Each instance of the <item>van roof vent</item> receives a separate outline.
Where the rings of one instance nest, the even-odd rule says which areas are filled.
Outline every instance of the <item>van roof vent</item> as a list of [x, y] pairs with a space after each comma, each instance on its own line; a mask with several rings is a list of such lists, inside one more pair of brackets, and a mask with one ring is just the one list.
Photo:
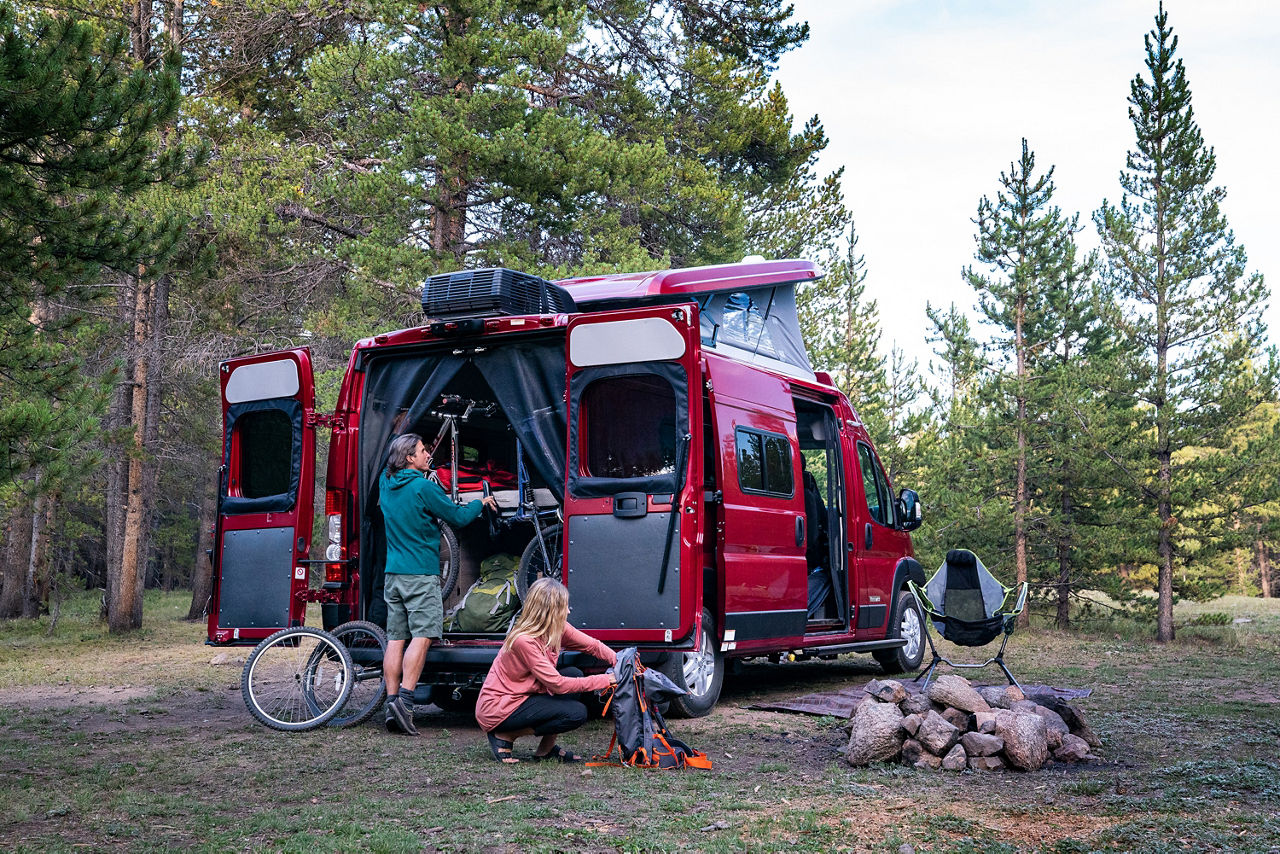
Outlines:
[[439, 319], [508, 315], [529, 315], [576, 312], [577, 308], [573, 298], [561, 287], [536, 276], [505, 268], [487, 268], [434, 275], [425, 280], [422, 292], [423, 313], [430, 319]]

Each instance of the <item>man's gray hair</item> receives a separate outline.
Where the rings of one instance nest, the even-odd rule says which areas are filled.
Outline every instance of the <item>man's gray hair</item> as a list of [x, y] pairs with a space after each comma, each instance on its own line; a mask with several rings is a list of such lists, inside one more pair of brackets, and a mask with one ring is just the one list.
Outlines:
[[405, 433], [394, 438], [390, 444], [388, 454], [387, 471], [390, 476], [408, 467], [407, 458], [413, 454], [418, 443], [422, 441], [422, 437], [415, 433]]

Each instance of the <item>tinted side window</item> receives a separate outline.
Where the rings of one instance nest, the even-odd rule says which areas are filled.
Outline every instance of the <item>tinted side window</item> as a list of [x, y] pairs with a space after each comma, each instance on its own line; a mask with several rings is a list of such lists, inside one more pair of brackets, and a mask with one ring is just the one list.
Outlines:
[[786, 436], [739, 428], [735, 433], [739, 483], [744, 491], [791, 497], [794, 493], [791, 446]]
[[585, 460], [588, 474], [593, 477], [628, 478], [660, 476], [674, 471], [676, 443], [676, 402], [674, 390], [666, 380], [656, 376], [623, 376], [596, 380], [583, 391], [582, 403], [585, 425]]
[[894, 522], [893, 502], [887, 480], [869, 447], [858, 442], [859, 466], [861, 472], [868, 513], [876, 521], [887, 526], [892, 526]]
[[237, 452], [234, 470], [238, 475], [239, 496], [246, 498], [260, 498], [289, 492], [293, 449], [292, 423], [287, 413], [279, 410], [264, 410], [242, 414], [236, 421], [235, 426]]

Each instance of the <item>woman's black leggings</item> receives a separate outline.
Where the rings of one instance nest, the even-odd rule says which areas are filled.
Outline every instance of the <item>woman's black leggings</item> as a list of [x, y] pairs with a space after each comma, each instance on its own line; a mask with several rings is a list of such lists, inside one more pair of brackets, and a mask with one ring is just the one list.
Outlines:
[[[513, 713], [494, 729], [494, 733], [506, 733], [529, 729], [539, 736], [565, 733], [578, 728], [588, 719], [587, 707], [572, 694], [564, 695], [532, 694]], [[576, 668], [566, 667], [560, 669], [561, 674], [570, 677], [580, 677], [583, 673]]]

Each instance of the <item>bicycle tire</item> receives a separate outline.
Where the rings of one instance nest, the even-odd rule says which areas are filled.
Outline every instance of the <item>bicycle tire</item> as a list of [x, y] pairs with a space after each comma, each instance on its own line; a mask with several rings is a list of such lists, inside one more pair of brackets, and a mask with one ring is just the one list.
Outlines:
[[551, 562], [549, 568], [543, 557], [543, 551], [539, 543], [540, 536], [535, 533], [523, 551], [516, 579], [517, 592], [522, 602], [526, 598], [529, 586], [540, 577], [551, 577], [562, 582], [562, 537], [563, 525], [558, 523], [541, 529], [541, 540], [545, 545], [547, 554]]
[[448, 599], [457, 585], [460, 572], [460, 561], [461, 553], [456, 533], [447, 523], [439, 522], [440, 536], [439, 550], [441, 595], [442, 599]]
[[345, 623], [333, 629], [331, 633], [348, 651], [352, 659], [354, 671], [350, 696], [335, 715], [326, 722], [328, 726], [337, 728], [356, 726], [370, 719], [378, 711], [386, 695], [383, 679], [383, 660], [387, 644], [386, 632], [379, 626], [369, 621], [358, 620]]
[[316, 729], [339, 712], [352, 691], [354, 666], [346, 647], [329, 633], [317, 628], [300, 626], [280, 630], [264, 640], [251, 652], [242, 671], [241, 690], [246, 706], [255, 719], [272, 729], [295, 732]]

